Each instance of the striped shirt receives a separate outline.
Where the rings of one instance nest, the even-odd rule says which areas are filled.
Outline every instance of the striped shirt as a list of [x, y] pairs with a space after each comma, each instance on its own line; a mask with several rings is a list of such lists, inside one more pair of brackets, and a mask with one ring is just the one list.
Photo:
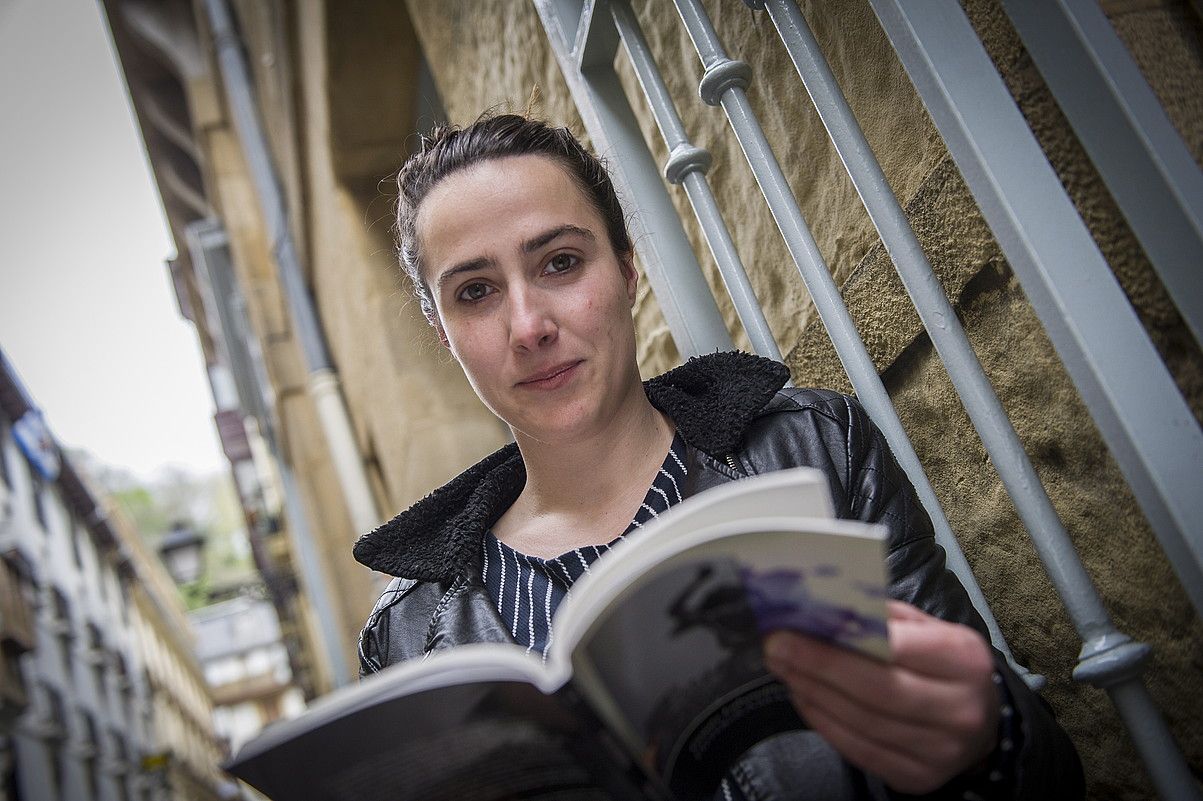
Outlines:
[[486, 588], [515, 641], [529, 652], [538, 652], [545, 661], [553, 640], [552, 617], [575, 581], [589, 572], [590, 566], [616, 543], [681, 500], [687, 470], [684, 462], [685, 442], [676, 434], [663, 463], [630, 524], [617, 538], [606, 544], [576, 548], [549, 560], [520, 553], [498, 540], [491, 531], [486, 534], [482, 547], [482, 577]]

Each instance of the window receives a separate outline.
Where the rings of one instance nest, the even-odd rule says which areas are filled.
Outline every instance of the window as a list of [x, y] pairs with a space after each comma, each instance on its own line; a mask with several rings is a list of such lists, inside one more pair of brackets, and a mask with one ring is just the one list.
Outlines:
[[35, 647], [33, 615], [35, 611], [29, 601], [31, 593], [30, 589], [32, 582], [31, 571], [26, 560], [19, 550], [14, 549], [0, 556], [0, 642], [6, 649], [21, 653], [31, 650]]
[[113, 744], [113, 758], [115, 778], [115, 785], [119, 801], [130, 801], [129, 782], [128, 778], [131, 767], [129, 760], [130, 750], [125, 740], [118, 731], [114, 730], [112, 734]]
[[127, 580], [123, 578], [119, 578], [117, 582], [120, 599], [118, 606], [122, 623], [128, 626], [130, 622], [129, 613], [129, 606], [131, 602]]
[[268, 649], [262, 648], [258, 648], [249, 652], [246, 656], [246, 669], [247, 673], [253, 676], [258, 676], [270, 673], [272, 668], [271, 653]]
[[72, 520], [71, 526], [70, 543], [72, 552], [73, 560], [77, 568], [82, 568], [82, 559], [80, 547], [80, 539], [82, 526], [77, 520]]
[[78, 714], [81, 722], [79, 757], [84, 776], [89, 798], [96, 798], [99, 790], [99, 780], [97, 768], [97, 763], [99, 752], [98, 732], [94, 717], [88, 712], [81, 709]]
[[50, 684], [42, 682], [42, 695], [45, 703], [44, 708], [37, 722], [35, 731], [46, 747], [47, 756], [50, 763], [50, 778], [55, 798], [64, 781], [65, 767], [63, 761], [62, 747], [66, 736], [66, 723], [65, 708], [60, 693]]
[[69, 633], [71, 629], [71, 617], [70, 604], [65, 594], [59, 588], [52, 588], [52, 612], [54, 616], [54, 622], [56, 624], [56, 633], [61, 633], [60, 629], [64, 629]]
[[113, 656], [113, 665], [115, 682], [123, 718], [129, 718], [131, 713], [133, 686], [129, 676], [127, 664], [124, 656], [117, 652]]
[[54, 687], [47, 683], [43, 683], [44, 695], [46, 700], [45, 721], [50, 724], [49, 730], [51, 735], [63, 739], [66, 735], [66, 718], [65, 709], [61, 695]]
[[74, 635], [72, 625], [70, 604], [66, 596], [61, 590], [55, 588], [51, 590], [52, 600], [52, 629], [59, 643], [64, 673], [69, 680], [72, 674], [72, 656], [71, 652]]
[[9, 469], [7, 458], [7, 442], [10, 429], [7, 420], [0, 418], [0, 480], [8, 489], [12, 490], [12, 479]]
[[104, 702], [107, 698], [105, 679], [105, 668], [108, 658], [102, 634], [98, 626], [94, 623], [88, 623], [86, 627], [87, 637], [87, 649], [86, 658], [92, 670], [94, 684], [99, 698]]
[[35, 516], [43, 532], [48, 533], [48, 526], [46, 513], [44, 496], [45, 486], [43, 479], [35, 472], [31, 471], [32, 480], [31, 482]]
[[16, 549], [0, 557], [0, 707], [4, 707], [6, 712], [10, 709], [23, 710], [28, 702], [24, 675], [21, 667], [22, 655], [35, 647], [33, 611], [28, 601], [27, 563]]

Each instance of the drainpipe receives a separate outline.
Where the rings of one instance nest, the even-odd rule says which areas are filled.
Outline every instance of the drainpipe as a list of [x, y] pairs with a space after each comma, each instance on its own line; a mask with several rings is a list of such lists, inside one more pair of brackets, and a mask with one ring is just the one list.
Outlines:
[[[375, 527], [381, 519], [370, 491], [368, 481], [354, 436], [349, 415], [307, 287], [289, 223], [282, 191], [255, 103], [250, 76], [240, 39], [233, 25], [228, 0], [204, 0], [229, 110], [248, 165], [272, 246], [272, 251], [308, 372], [307, 387], [319, 417], [354, 529], [358, 532], [365, 532]], [[343, 684], [348, 681], [342, 660], [335, 659], [335, 684]]]

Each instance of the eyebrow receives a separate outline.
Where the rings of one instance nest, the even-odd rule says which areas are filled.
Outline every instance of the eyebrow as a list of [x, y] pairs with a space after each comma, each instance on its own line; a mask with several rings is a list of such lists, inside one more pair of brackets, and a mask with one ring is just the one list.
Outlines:
[[459, 274], [483, 269], [492, 265], [496, 262], [492, 259], [487, 257], [480, 257], [462, 262], [441, 273], [436, 280], [436, 288], [441, 290], [444, 285], [451, 281], [453, 277]]
[[[541, 249], [561, 236], [570, 235], [577, 235], [592, 243], [596, 241], [596, 236], [589, 230], [573, 224], [564, 224], [550, 229], [524, 242], [522, 246], [523, 252], [530, 253]], [[477, 271], [495, 265], [495, 260], [489, 257], [479, 257], [459, 263], [440, 274], [436, 282], [436, 288], [440, 289], [457, 275], [467, 272]]]
[[568, 234], [574, 234], [580, 236], [590, 242], [594, 242], [596, 238], [594, 234], [587, 229], [571, 224], [564, 224], [553, 228], [526, 241], [523, 245], [523, 251], [529, 253], [540, 249], [561, 236]]

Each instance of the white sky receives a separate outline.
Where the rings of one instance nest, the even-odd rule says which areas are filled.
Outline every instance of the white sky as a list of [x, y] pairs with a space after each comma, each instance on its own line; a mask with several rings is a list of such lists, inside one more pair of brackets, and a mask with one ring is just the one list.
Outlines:
[[222, 469], [223, 461], [211, 419], [213, 408], [195, 329], [179, 315], [165, 261], [174, 251], [97, 0], [0, 0], [0, 344], [62, 443], [87, 449], [105, 462], [150, 477], [168, 463], [198, 472]]

